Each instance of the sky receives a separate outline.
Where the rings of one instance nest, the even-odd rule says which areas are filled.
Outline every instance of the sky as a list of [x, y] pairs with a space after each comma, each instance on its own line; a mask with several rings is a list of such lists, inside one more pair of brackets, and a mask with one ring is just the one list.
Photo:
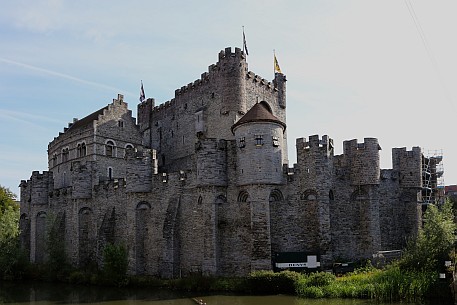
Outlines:
[[290, 165], [296, 162], [295, 139], [312, 135], [328, 135], [334, 139], [335, 154], [342, 154], [343, 141], [377, 137], [381, 146], [381, 168], [391, 168], [391, 148], [420, 146], [427, 154], [442, 153], [446, 185], [457, 184], [457, 138], [454, 118], [457, 112], [457, 17], [457, 0], [343, 0], [249, 1], [245, 0], [159, 1], [17, 0], [1, 2], [0, 20], [0, 184], [19, 195], [19, 181], [29, 179], [32, 171], [47, 171], [47, 145], [74, 118], [81, 118], [107, 105], [121, 93], [136, 117], [141, 79], [147, 97], [153, 97], [158, 105], [173, 98], [175, 90], [199, 78], [209, 65], [216, 63], [219, 51], [228, 47], [242, 47], [242, 27], [244, 27], [249, 55], [247, 59], [249, 70], [269, 80], [273, 79], [273, 49], [287, 80], [287, 123]]

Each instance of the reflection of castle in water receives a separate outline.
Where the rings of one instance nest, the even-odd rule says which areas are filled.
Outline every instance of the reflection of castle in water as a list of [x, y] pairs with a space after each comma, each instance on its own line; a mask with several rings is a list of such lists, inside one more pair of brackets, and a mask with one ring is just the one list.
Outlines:
[[317, 254], [309, 257], [315, 265], [328, 266], [336, 259], [353, 260], [370, 257], [379, 250], [399, 249], [404, 246], [407, 237], [417, 232], [421, 218], [422, 154], [418, 147], [408, 151], [403, 148], [393, 148], [393, 169], [380, 169], [378, 139], [366, 138], [362, 144], [356, 140], [344, 141], [344, 154], [335, 156], [333, 152], [333, 141], [327, 136], [296, 139], [297, 163], [292, 168], [288, 166], [286, 120], [286, 76], [278, 72], [271, 83], [248, 70], [245, 55], [239, 48], [219, 52], [219, 60], [196, 81], [176, 90], [174, 99], [156, 107], [153, 98], [138, 104], [138, 119], [137, 124], [121, 95], [110, 104], [80, 120], [75, 120], [48, 145], [49, 172], [33, 172], [30, 180], [21, 182], [21, 224], [23, 243], [29, 249], [31, 262], [43, 262], [46, 258], [46, 233], [53, 226], [65, 242], [66, 253], [74, 265], [84, 266], [92, 261], [101, 262], [103, 249], [107, 243], [119, 243], [127, 246], [130, 273], [170, 277], [197, 272], [215, 275], [244, 275], [253, 270], [272, 269], [272, 261], [278, 254], [295, 252]]

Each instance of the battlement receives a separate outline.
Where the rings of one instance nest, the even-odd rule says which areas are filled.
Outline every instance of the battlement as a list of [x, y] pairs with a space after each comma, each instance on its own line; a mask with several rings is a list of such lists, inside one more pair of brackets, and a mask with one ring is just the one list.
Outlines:
[[314, 148], [329, 148], [327, 147], [333, 148], [333, 139], [329, 138], [328, 135], [323, 135], [322, 138], [319, 138], [319, 135], [311, 135], [313, 136], [309, 136], [308, 142], [305, 138], [300, 138], [296, 139], [296, 144], [297, 150], [308, 150]]
[[285, 83], [285, 76], [281, 74], [281, 75], [275, 78], [276, 82], [269, 81], [256, 74], [251, 71], [247, 72], [246, 54], [239, 48], [235, 48], [233, 52], [230, 46], [219, 52], [217, 64], [212, 64], [208, 66], [208, 71], [201, 74], [200, 78], [184, 86], [175, 90], [175, 96], [174, 98], [159, 105], [153, 107], [153, 112], [161, 112], [173, 107], [187, 94], [189, 94], [211, 82], [211, 80], [219, 75], [226, 70], [229, 65], [239, 69], [241, 61], [246, 65], [246, 71], [241, 71], [240, 77], [244, 76], [246, 80], [250, 80], [259, 86], [264, 87], [264, 90], [268, 90], [272, 92], [277, 92], [278, 90], [277, 86], [280, 78]]
[[271, 82], [260, 76], [251, 71], [249, 71], [248, 73], [247, 71], [246, 78], [248, 79], [252, 79], [253, 82], [258, 84], [260, 86], [265, 86], [267, 90], [276, 91], [274, 92], [278, 91], [278, 88]]
[[95, 195], [102, 193], [102, 194], [121, 190], [121, 191], [125, 191], [126, 182], [124, 178], [120, 178], [118, 179], [114, 179], [110, 180], [102, 181], [94, 186], [94, 191]]
[[224, 49], [226, 50], [221, 50], [219, 53], [219, 62], [221, 62], [225, 59], [232, 58], [236, 58], [240, 60], [246, 59], [246, 55], [244, 53], [241, 49], [237, 47], [235, 48], [235, 52], [232, 52], [231, 47], [228, 47]]
[[364, 138], [364, 142], [358, 143], [357, 139], [349, 140], [343, 142], [343, 153], [346, 155], [350, 154], [353, 152], [363, 150], [377, 151], [381, 150], [381, 148], [378, 142], [378, 138]]
[[403, 157], [412, 158], [417, 157], [422, 155], [422, 151], [420, 147], [412, 147], [412, 150], [407, 150], [406, 146], [401, 148], [392, 148], [392, 157], [394, 158]]
[[48, 171], [44, 171], [41, 173], [38, 171], [33, 171], [32, 173], [31, 180], [40, 180], [52, 178], [52, 172]]
[[392, 148], [392, 162], [393, 168], [399, 175], [400, 186], [410, 188], [422, 188], [422, 152], [420, 147], [414, 147], [409, 151], [404, 147], [402, 148]]

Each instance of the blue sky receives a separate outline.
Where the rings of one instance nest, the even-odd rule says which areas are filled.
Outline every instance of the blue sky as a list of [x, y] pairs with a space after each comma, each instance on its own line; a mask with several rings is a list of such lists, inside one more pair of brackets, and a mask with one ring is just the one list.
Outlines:
[[287, 79], [289, 154], [290, 164], [295, 162], [295, 138], [327, 134], [334, 139], [336, 155], [342, 153], [342, 141], [357, 138], [361, 143], [364, 137], [377, 137], [382, 147], [381, 162], [383, 168], [391, 168], [391, 148], [419, 146], [427, 150], [444, 150], [445, 184], [457, 184], [457, 143], [455, 132], [457, 89], [456, 1], [400, 0], [369, 1], [365, 0], [229, 1], [121, 1], [18, 0], [3, 2], [0, 17], [0, 183], [19, 195], [18, 185], [21, 179], [29, 179], [32, 170], [47, 170], [47, 145], [74, 117], [81, 118], [103, 107], [121, 92], [135, 115], [141, 79], [144, 84], [147, 97], [153, 97], [161, 104], [174, 96], [174, 90], [199, 78], [209, 65], [216, 62], [218, 52], [226, 47], [241, 47], [244, 25], [249, 51], [248, 62], [250, 70], [268, 79], [273, 79], [273, 48]]

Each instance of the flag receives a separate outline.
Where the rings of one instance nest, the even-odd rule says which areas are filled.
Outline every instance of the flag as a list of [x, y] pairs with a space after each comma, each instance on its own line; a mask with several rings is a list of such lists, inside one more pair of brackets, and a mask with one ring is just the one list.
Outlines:
[[141, 80], [141, 85], [140, 94], [139, 101], [142, 102], [145, 100], [145, 95], [142, 81]]
[[282, 73], [276, 57], [274, 54], [274, 68], [275, 72], [280, 73]]
[[243, 30], [243, 50], [245, 51], [246, 55], [249, 55], [246, 42], [245, 34], [244, 31], [244, 27]]

